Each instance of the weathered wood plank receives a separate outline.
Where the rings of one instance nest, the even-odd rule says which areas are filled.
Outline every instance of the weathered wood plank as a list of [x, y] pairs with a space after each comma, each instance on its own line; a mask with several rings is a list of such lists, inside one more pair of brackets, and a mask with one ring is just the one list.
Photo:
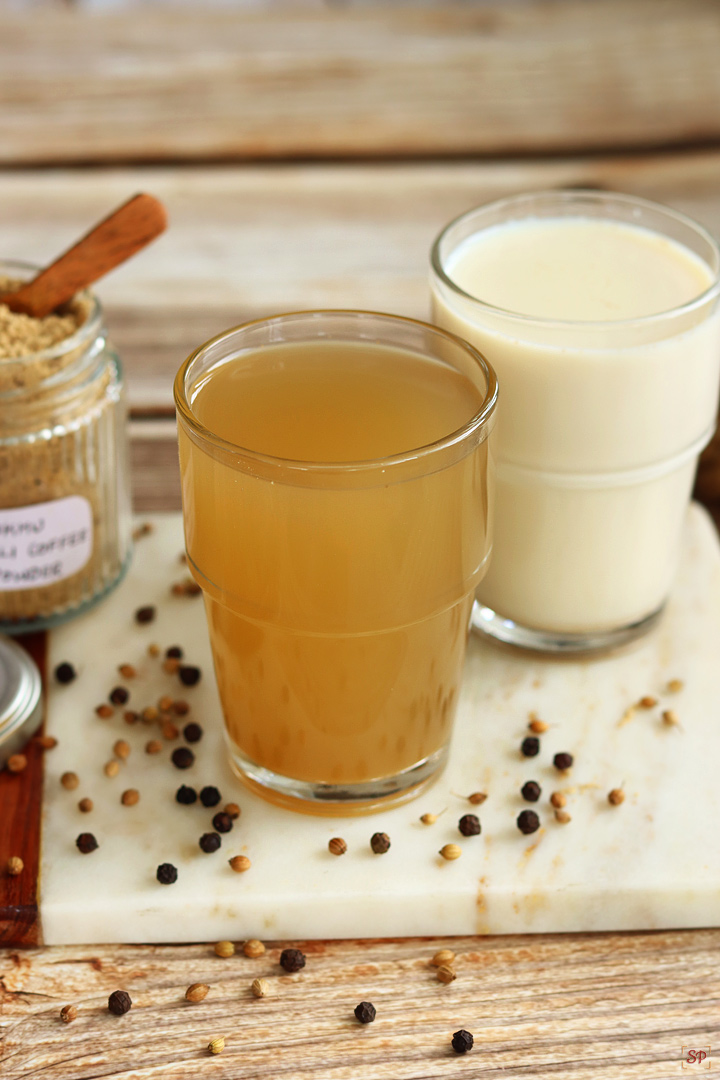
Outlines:
[[298, 7], [232, 10], [212, 8], [89, 13], [76, 8], [0, 15], [0, 160], [10, 163], [98, 162], [260, 158], [518, 153], [678, 145], [720, 138], [720, 9], [707, 0], [606, 0], [601, 5], [574, 0], [494, 3], [326, 9]]
[[[290, 1080], [419, 1080], [460, 1075], [467, 1078], [525, 1076], [546, 1080], [642, 1080], [680, 1076], [682, 1046], [714, 1046], [712, 1065], [717, 1065], [720, 931], [676, 933], [552, 936], [548, 937], [307, 943], [307, 968], [298, 976], [281, 975], [275, 945], [261, 959], [218, 959], [208, 946], [62, 948], [0, 955], [3, 1049], [0, 1059], [4, 1080], [41, 1076], [49, 1080], [88, 1080], [99, 1076], [122, 1080], [195, 1077], [209, 1058], [206, 1046], [211, 1037], [225, 1036], [227, 1048], [212, 1063], [213, 1076], [229, 1080], [278, 1077]], [[441, 985], [428, 962], [437, 947], [449, 945], [456, 953], [457, 981]], [[121, 1019], [106, 1012], [108, 994], [121, 987], [133, 998], [133, 1009]], [[477, 1039], [474, 1050], [460, 1061], [450, 1048], [451, 1033], [463, 1026]], [[351, 1012], [359, 1000], [371, 1000], [378, 1010], [375, 1023], [361, 1028]], [[190, 1006], [182, 997], [191, 982], [204, 982], [212, 988], [204, 1003]], [[257, 976], [271, 980], [272, 994], [261, 1001], [251, 997], [250, 982]], [[76, 1003], [78, 1019], [67, 1026], [58, 1019], [61, 1006]]]
[[687, 211], [720, 236], [720, 152], [468, 164], [227, 167], [219, 168], [27, 171], [0, 173], [0, 242], [2, 255], [44, 262], [66, 247], [94, 221], [137, 190], [149, 190], [165, 201], [170, 215], [170, 230], [146, 251], [99, 283], [98, 291], [106, 305], [110, 330], [126, 365], [131, 403], [135, 411], [172, 410], [172, 376], [188, 352], [208, 337], [248, 318], [295, 309], [345, 306], [390, 311], [424, 319], [429, 313], [427, 275], [428, 251], [436, 232], [451, 218], [473, 205], [517, 191], [559, 186], [601, 186], [646, 196]]

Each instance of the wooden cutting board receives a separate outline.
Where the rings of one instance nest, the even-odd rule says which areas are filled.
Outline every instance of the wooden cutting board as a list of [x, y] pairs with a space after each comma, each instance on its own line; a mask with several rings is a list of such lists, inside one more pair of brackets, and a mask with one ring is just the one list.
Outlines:
[[[372, 817], [322, 820], [277, 809], [243, 788], [227, 766], [201, 598], [172, 595], [171, 585], [184, 577], [180, 515], [152, 517], [153, 532], [139, 540], [129, 576], [103, 605], [49, 634], [48, 671], [64, 659], [74, 664], [79, 677], [66, 687], [49, 680], [47, 730], [59, 744], [45, 754], [40, 866], [32, 827], [24, 840], [32, 848], [22, 880], [28, 899], [17, 904], [18, 879], [1, 879], [5, 941], [43, 938], [48, 943], [197, 941], [224, 938], [341, 938], [689, 927], [720, 925], [720, 865], [715, 857], [720, 795], [715, 771], [720, 755], [720, 554], [716, 530], [703, 510], [694, 505], [689, 512], [681, 568], [674, 594], [661, 624], [641, 642], [596, 660], [547, 660], [471, 638], [450, 761], [445, 774], [418, 801]], [[123, 711], [153, 705], [163, 694], [186, 699], [191, 711], [175, 723], [197, 720], [205, 730], [192, 767], [180, 772], [169, 757], [184, 738], [164, 739], [157, 725], [124, 722]], [[243, 811], [218, 852], [206, 856], [197, 845], [216, 810], [176, 803], [178, 785], [214, 785]], [[204, 675], [197, 687], [185, 688], [146, 652], [150, 643], [182, 646], [187, 661], [199, 665]], [[15, 808], [13, 841], [38, 799], [41, 760], [20, 777], [4, 778], [1, 792], [25, 793]], [[519, 789], [528, 778], [541, 784], [539, 832], [522, 836], [515, 818], [526, 807]], [[532, 711], [549, 723], [538, 757], [527, 760], [518, 751]], [[116, 684], [128, 687], [131, 700], [103, 721], [94, 711]], [[482, 835], [464, 839], [457, 830], [459, 817], [475, 811], [482, 821]], [[132, 750], [113, 778], [103, 772], [119, 738]], [[548, 800], [553, 790], [565, 793], [571, 822], [559, 825]], [[372, 854], [368, 841], [375, 830], [389, 834], [392, 848], [381, 856]], [[178, 867], [178, 882], [160, 886], [155, 868], [165, 861]], [[75, 837], [91, 830], [100, 846], [89, 856], [78, 853]], [[565, 777], [551, 763], [556, 751], [572, 752], [576, 763]], [[149, 603], [158, 609], [154, 622], [138, 626], [133, 612]], [[447, 863], [437, 853], [445, 843], [459, 843], [463, 856]], [[233, 873], [227, 859], [246, 854], [253, 864], [245, 874]], [[339, 859], [328, 852], [329, 838], [343, 836], [349, 851]], [[79, 787], [68, 792], [59, 779], [68, 770], [78, 773]], [[121, 805], [121, 793], [133, 787], [141, 794], [135, 806]], [[466, 796], [480, 789], [489, 795], [483, 806], [471, 806]], [[137, 668], [137, 677], [123, 680], [116, 669], [124, 662]], [[656, 707], [630, 708], [647, 694], [659, 699]], [[622, 787], [623, 805], [610, 806], [606, 794]], [[148, 755], [143, 748], [151, 738], [161, 740], [162, 752]], [[39, 920], [33, 929], [32, 894], [37, 882]], [[664, 724], [662, 710], [674, 709], [680, 725]], [[80, 797], [93, 799], [92, 813], [79, 812]], [[439, 817], [430, 827], [418, 820], [426, 811]], [[681, 691], [666, 690], [672, 679], [683, 680]], [[9, 830], [0, 825], [4, 855]]]

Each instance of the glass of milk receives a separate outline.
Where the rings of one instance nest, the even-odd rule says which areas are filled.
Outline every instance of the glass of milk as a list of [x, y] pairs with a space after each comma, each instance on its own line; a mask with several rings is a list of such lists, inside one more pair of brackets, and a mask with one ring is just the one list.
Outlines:
[[476, 628], [511, 644], [553, 652], [583, 651], [610, 647], [644, 633], [659, 618], [671, 589], [698, 456], [715, 431], [720, 373], [720, 249], [703, 228], [680, 213], [642, 199], [603, 191], [561, 190], [515, 196], [472, 210], [449, 224], [433, 244], [431, 278], [434, 322], [474, 344], [499, 374], [500, 400], [495, 449], [497, 461], [495, 539], [490, 568], [478, 590], [473, 619]]

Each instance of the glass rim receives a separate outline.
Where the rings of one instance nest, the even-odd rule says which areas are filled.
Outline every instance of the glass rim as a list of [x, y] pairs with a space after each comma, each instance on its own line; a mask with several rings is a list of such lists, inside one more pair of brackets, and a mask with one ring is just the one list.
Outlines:
[[[428, 323], [408, 317], [361, 309], [306, 309], [247, 321], [222, 331], [193, 350], [180, 367], [175, 377], [173, 391], [179, 418], [197, 438], [234, 457], [242, 457], [265, 466], [308, 474], [329, 473], [339, 475], [385, 469], [428, 458], [462, 443], [484, 428], [493, 417], [498, 398], [498, 382], [494, 369], [480, 352], [457, 335]], [[294, 459], [265, 454], [231, 442], [217, 435], [200, 422], [193, 412], [186, 391], [186, 378], [193, 362], [212, 346], [240, 331], [264, 325], [306, 319], [310, 317], [325, 318], [378, 319], [387, 323], [417, 327], [457, 346], [479, 366], [485, 376], [486, 390], [481, 406], [465, 424], [434, 442], [385, 457], [334, 462]]]
[[[463, 212], [450, 221], [435, 238], [430, 251], [431, 270], [437, 279], [453, 293], [474, 306], [496, 317], [523, 326], [547, 329], [577, 329], [587, 331], [651, 326], [665, 320], [669, 321], [689, 314], [720, 296], [720, 246], [708, 230], [686, 214], [649, 199], [617, 192], [590, 188], [553, 188], [511, 195], [479, 205]], [[551, 319], [522, 313], [486, 302], [461, 288], [445, 271], [440, 253], [441, 246], [450, 232], [462, 222], [480, 212], [495, 212], [542, 198], [563, 201], [563, 197], [591, 202], [597, 200], [641, 208], [658, 213], [688, 229], [704, 240], [715, 256], [716, 267], [707, 265], [715, 277], [709, 287], [693, 299], [675, 307], [647, 315], [626, 319], [582, 320]]]
[[[30, 364], [64, 355], [82, 346], [85, 340], [93, 340], [97, 337], [103, 322], [103, 309], [98, 297], [87, 288], [76, 293], [72, 299], [78, 299], [89, 302], [90, 307], [87, 318], [76, 330], [73, 334], [44, 349], [35, 352], [14, 356], [0, 357], [0, 365], [24, 363]], [[39, 273], [42, 267], [36, 264], [23, 260], [7, 258], [0, 258], [0, 274], [16, 270], [30, 277]]]

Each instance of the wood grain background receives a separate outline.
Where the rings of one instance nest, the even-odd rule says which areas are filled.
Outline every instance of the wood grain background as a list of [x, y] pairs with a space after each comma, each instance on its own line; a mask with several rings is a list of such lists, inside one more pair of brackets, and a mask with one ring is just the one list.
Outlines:
[[[172, 227], [156, 245], [100, 283], [110, 331], [125, 363], [130, 401], [134, 497], [139, 511], [180, 507], [170, 383], [185, 354], [207, 337], [250, 316], [320, 305], [363, 307], [427, 316], [427, 251], [437, 230], [456, 213], [494, 197], [544, 186], [600, 186], [640, 194], [685, 210], [720, 235], [720, 6], [712, 0], [492, 0], [481, 3], [206, 3], [201, 6], [164, 0], [0, 0], [0, 254], [43, 263], [135, 191], [149, 190], [167, 202]], [[155, 1080], [199, 1075], [298, 1080], [421, 1080], [451, 1076], [560, 1080], [669, 1080], [682, 1075], [682, 1046], [713, 1047], [709, 1077], [720, 1067], [720, 930], [458, 940], [458, 981], [442, 987], [426, 963], [441, 941], [308, 942], [308, 964], [302, 976], [278, 976], [276, 947], [262, 960], [219, 960], [208, 946], [0, 949], [0, 1074], [4, 1080]], [[720, 446], [716, 440], [703, 457], [697, 491], [720, 519]], [[19, 882], [0, 877], [0, 926], [12, 905], [25, 905], [32, 924], [34, 877]], [[16, 784], [11, 811], [0, 817], [0, 867], [7, 857], [9, 815], [25, 818], [31, 791]], [[462, 1025], [476, 1034], [476, 1048], [462, 1060], [449, 1050], [450, 1033]], [[127, 988], [136, 1004], [125, 1018], [107, 1014], [107, 995]], [[364, 997], [379, 1008], [376, 1024], [360, 1029], [351, 1010]], [[206, 1002], [190, 1007], [182, 994], [194, 980], [212, 985]], [[274, 995], [256, 1002], [248, 985], [257, 974], [272, 979]], [[224, 1054], [210, 1059], [205, 1044], [219, 1033], [228, 1038]], [[64, 1026], [57, 1016], [63, 1004], [77, 1003], [79, 1019]]]

